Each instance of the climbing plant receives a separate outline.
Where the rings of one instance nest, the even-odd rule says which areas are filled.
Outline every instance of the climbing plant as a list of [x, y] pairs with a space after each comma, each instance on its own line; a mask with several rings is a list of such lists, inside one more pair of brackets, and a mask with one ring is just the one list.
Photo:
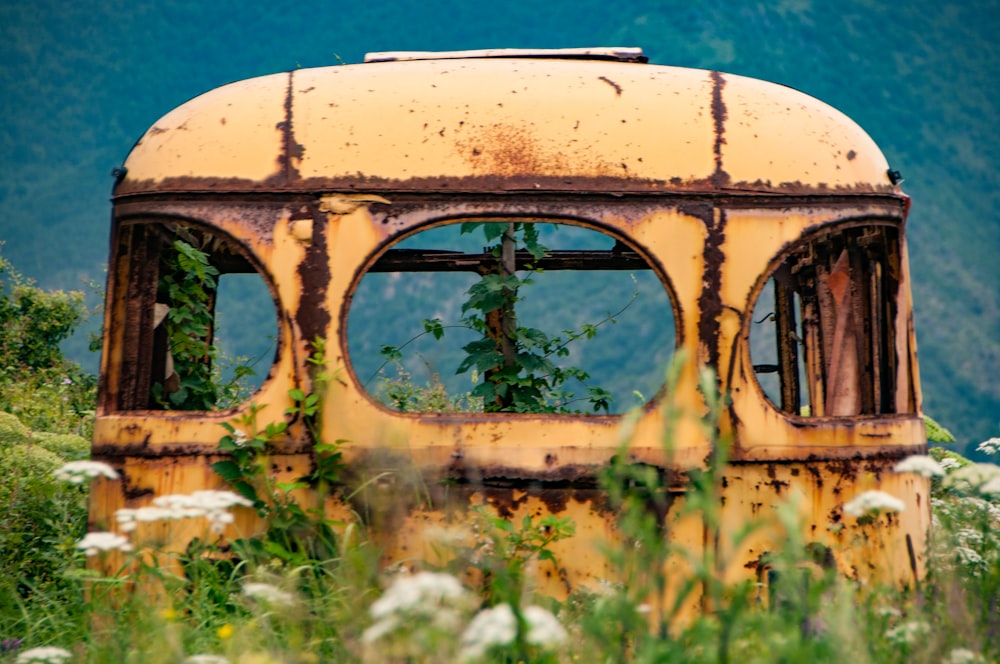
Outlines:
[[[464, 356], [456, 370], [457, 374], [470, 373], [475, 384], [466, 403], [482, 404], [482, 411], [491, 412], [578, 412], [577, 404], [585, 401], [593, 412], [609, 412], [612, 398], [608, 390], [587, 384], [590, 375], [579, 367], [559, 364], [558, 359], [568, 357], [572, 342], [594, 338], [601, 325], [610, 322], [634, 301], [635, 295], [624, 308], [600, 321], [553, 333], [519, 324], [516, 308], [540, 271], [536, 264], [550, 252], [540, 241], [537, 223], [513, 222], [469, 222], [461, 225], [462, 234], [482, 232], [487, 244], [484, 254], [492, 258], [480, 265], [480, 278], [468, 288], [461, 310], [463, 315], [458, 326], [446, 326], [437, 318], [423, 320], [424, 331], [417, 337], [429, 334], [440, 340], [448, 328], [457, 327], [477, 332], [476, 338], [462, 347]], [[383, 346], [381, 351], [387, 363], [399, 363], [403, 346]], [[393, 395], [392, 404], [399, 408], [399, 393], [412, 393], [412, 386], [407, 384], [382, 392]], [[529, 261], [518, 265], [517, 252], [527, 253]], [[404, 407], [421, 402], [408, 397]], [[585, 395], [578, 394], [578, 385], [584, 387]]]
[[[253, 372], [247, 362], [223, 356], [214, 340], [216, 323], [215, 302], [221, 272], [212, 263], [209, 254], [196, 245], [199, 241], [195, 234], [185, 229], [178, 229], [178, 236], [161, 255], [157, 292], [157, 306], [167, 307], [163, 322], [168, 358], [163, 380], [152, 385], [152, 396], [162, 408], [184, 410], [207, 410], [226, 407], [241, 401], [247, 396], [242, 380]], [[224, 365], [231, 365], [232, 377], [223, 380], [220, 369]]]

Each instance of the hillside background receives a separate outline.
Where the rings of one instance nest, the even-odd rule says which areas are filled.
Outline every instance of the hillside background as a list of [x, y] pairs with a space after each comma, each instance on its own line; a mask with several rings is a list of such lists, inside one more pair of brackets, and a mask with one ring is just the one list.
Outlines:
[[[729, 0], [695, 3], [671, 0], [610, 3], [592, 0], [486, 3], [434, 0], [419, 3], [317, 2], [250, 4], [228, 0], [193, 2], [42, 0], [17, 3], [5, 0], [0, 5], [0, 220], [4, 256], [46, 288], [76, 289], [104, 280], [112, 168], [121, 164], [135, 140], [166, 111], [209, 89], [231, 81], [289, 69], [360, 61], [366, 51], [439, 50], [496, 47], [642, 46], [652, 62], [713, 69], [770, 80], [797, 88], [839, 108], [866, 129], [905, 178], [904, 188], [914, 199], [908, 226], [925, 410], [954, 432], [964, 447], [1000, 434], [1000, 220], [998, 213], [1000, 134], [997, 130], [1000, 6], [997, 2], [889, 2], [874, 0], [747, 2]], [[66, 350], [87, 367], [96, 369], [96, 357], [87, 354], [84, 334], [69, 342]]]

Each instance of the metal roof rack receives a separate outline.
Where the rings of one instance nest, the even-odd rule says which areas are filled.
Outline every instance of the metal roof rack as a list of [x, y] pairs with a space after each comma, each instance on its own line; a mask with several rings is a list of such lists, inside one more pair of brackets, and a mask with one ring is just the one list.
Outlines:
[[539, 49], [508, 48], [453, 51], [412, 51], [374, 52], [365, 54], [364, 63], [424, 60], [458, 59], [511, 58], [531, 58], [602, 60], [641, 63], [647, 63], [648, 59], [639, 47], [595, 47], [589, 48]]

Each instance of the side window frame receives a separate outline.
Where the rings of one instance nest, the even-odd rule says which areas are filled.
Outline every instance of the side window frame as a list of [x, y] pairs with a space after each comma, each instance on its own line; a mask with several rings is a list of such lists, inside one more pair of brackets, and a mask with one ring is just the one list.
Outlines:
[[217, 410], [219, 394], [215, 393], [213, 406], [206, 400], [201, 401], [209, 408], [169, 403], [169, 394], [179, 388], [180, 375], [170, 372], [171, 358], [165, 320], [170, 311], [170, 302], [165, 300], [163, 279], [164, 262], [173, 241], [181, 240], [196, 253], [203, 252], [208, 255], [209, 280], [205, 282], [202, 305], [209, 318], [199, 322], [205, 332], [197, 342], [204, 345], [206, 352], [193, 362], [206, 377], [213, 371], [214, 352], [217, 347], [216, 329], [217, 319], [216, 305], [220, 277], [225, 274], [254, 273], [266, 280], [266, 275], [243, 244], [223, 231], [198, 220], [180, 217], [146, 216], [120, 222], [117, 228], [112, 284], [108, 299], [112, 314], [108, 321], [109, 351], [116, 357], [108, 365], [110, 373], [100, 402], [106, 412], [138, 412], [178, 410], [184, 412], [208, 412]]
[[751, 306], [751, 334], [759, 324], [773, 324], [776, 364], [754, 364], [754, 374], [777, 373], [779, 381], [778, 395], [768, 394], [758, 379], [759, 386], [776, 409], [790, 416], [819, 417], [846, 417], [897, 414], [897, 392], [910, 386], [897, 384], [899, 362], [909, 363], [909, 357], [898, 352], [896, 319], [900, 315], [898, 299], [902, 277], [901, 230], [897, 224], [885, 220], [873, 219], [833, 225], [808, 234], [776, 258], [764, 279], [764, 287], [773, 289], [773, 311], [763, 316]]

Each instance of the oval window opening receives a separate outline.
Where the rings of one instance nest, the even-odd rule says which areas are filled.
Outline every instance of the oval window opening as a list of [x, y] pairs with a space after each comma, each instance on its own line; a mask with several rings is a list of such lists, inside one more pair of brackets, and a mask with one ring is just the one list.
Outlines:
[[756, 378], [764, 394], [780, 411], [799, 416], [851, 416], [913, 412], [907, 355], [897, 351], [897, 319], [900, 270], [899, 234], [896, 227], [872, 224], [825, 231], [797, 244], [770, 275], [752, 311], [750, 326], [750, 356]]
[[259, 389], [267, 377], [275, 357], [278, 318], [270, 290], [242, 248], [230, 238], [185, 221], [162, 220], [124, 225], [120, 232], [118, 258], [127, 277], [118, 287], [120, 299], [126, 302], [120, 348], [111, 350], [121, 357], [118, 393], [109, 395], [109, 400], [119, 410], [221, 410], [237, 405]]
[[392, 246], [362, 278], [354, 294], [348, 318], [348, 352], [356, 377], [372, 398], [393, 409], [406, 412], [622, 413], [645, 402], [659, 392], [677, 340], [671, 299], [654, 271], [634, 250], [605, 233], [573, 225], [512, 220], [451, 224], [419, 232]]

